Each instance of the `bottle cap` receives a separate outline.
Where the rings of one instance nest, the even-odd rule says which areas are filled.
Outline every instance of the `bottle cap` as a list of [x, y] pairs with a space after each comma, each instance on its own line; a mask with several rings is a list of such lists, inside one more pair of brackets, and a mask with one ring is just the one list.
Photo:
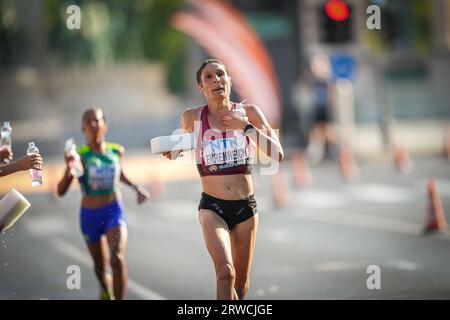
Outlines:
[[69, 139], [65, 141], [65, 150], [69, 150], [73, 147], [71, 146], [74, 145], [74, 140], [73, 138], [69, 138]]

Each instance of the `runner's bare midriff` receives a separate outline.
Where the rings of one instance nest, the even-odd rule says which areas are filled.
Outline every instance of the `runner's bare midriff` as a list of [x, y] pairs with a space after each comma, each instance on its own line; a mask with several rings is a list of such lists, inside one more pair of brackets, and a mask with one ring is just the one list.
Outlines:
[[238, 200], [242, 199], [247, 198], [253, 194], [253, 186], [250, 174], [236, 174], [232, 175], [227, 175], [205, 176], [201, 178], [202, 183], [203, 191], [210, 196], [224, 200]]
[[83, 208], [92, 209], [104, 207], [111, 203], [115, 202], [116, 201], [120, 201], [121, 197], [120, 193], [116, 192], [111, 194], [106, 195], [84, 196], [82, 200], [82, 204], [81, 204]]

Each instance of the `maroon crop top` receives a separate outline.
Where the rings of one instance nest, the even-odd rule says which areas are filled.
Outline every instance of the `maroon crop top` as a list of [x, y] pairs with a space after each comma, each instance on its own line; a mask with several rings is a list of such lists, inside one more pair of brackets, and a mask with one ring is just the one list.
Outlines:
[[201, 176], [216, 175], [251, 174], [252, 168], [250, 161], [252, 148], [249, 137], [243, 135], [242, 131], [229, 129], [225, 132], [220, 132], [210, 127], [208, 119], [208, 107], [206, 104], [201, 111], [201, 134], [199, 134], [197, 142], [196, 157], [197, 168]]

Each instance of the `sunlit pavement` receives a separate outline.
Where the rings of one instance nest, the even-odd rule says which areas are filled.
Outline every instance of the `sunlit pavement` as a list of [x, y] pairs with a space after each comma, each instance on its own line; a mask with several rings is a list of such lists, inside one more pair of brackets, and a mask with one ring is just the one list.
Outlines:
[[[450, 237], [446, 233], [422, 234], [428, 208], [426, 184], [429, 178], [435, 177], [447, 219], [450, 219], [450, 164], [439, 158], [414, 159], [413, 171], [406, 175], [398, 173], [390, 162], [360, 164], [359, 179], [351, 183], [344, 182], [335, 164], [327, 163], [312, 169], [313, 181], [306, 189], [295, 190], [292, 175], [285, 175], [290, 190], [286, 204], [281, 210], [274, 207], [269, 177], [254, 175], [256, 197], [260, 214], [260, 224], [248, 299], [407, 299], [450, 298], [450, 273], [446, 267], [450, 262]], [[128, 168], [131, 175], [145, 185], [159, 192], [160, 196], [141, 206], [135, 205], [135, 194], [123, 187], [125, 205], [129, 220], [129, 240], [127, 256], [129, 271], [128, 299], [215, 299], [215, 278], [211, 261], [204, 246], [196, 210], [200, 196], [200, 184], [194, 171], [172, 169], [171, 175], [179, 175], [180, 181], [165, 176], [156, 183], [148, 173], [138, 175], [141, 169], [130, 164]], [[0, 235], [0, 299], [98, 299], [99, 290], [79, 228], [78, 217], [80, 194], [78, 189], [58, 200], [49, 192], [36, 192], [27, 187], [28, 177], [25, 173], [16, 179], [17, 189], [25, 194], [32, 206], [13, 228]], [[81, 271], [81, 289], [67, 289], [68, 266], [79, 266]], [[368, 289], [368, 266], [377, 265], [381, 270], [380, 289]], [[2, 181], [2, 192], [11, 187]], [[59, 167], [50, 182], [57, 181]], [[167, 161], [167, 165], [176, 167], [173, 162]], [[159, 174], [169, 174], [160, 169]], [[285, 172], [291, 172], [288, 165]]]

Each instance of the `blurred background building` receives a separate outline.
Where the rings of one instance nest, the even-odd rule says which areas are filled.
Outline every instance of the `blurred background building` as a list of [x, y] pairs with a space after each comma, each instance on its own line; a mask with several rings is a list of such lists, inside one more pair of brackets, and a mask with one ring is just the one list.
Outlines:
[[[24, 148], [25, 143], [33, 137], [46, 153], [59, 152], [65, 139], [69, 136], [81, 139], [79, 120], [82, 110], [93, 105], [103, 106], [112, 128], [110, 138], [133, 148], [146, 148], [151, 137], [170, 133], [177, 125], [180, 112], [186, 107], [202, 103], [202, 96], [197, 92], [194, 76], [197, 65], [209, 55], [200, 45], [171, 26], [170, 20], [174, 13], [190, 9], [190, 4], [180, 0], [158, 1], [110, 1], [0, 0], [0, 75], [1, 119], [12, 121], [16, 152]], [[335, 92], [337, 78], [349, 79], [353, 97], [338, 110], [334, 107], [334, 119], [339, 125], [342, 109], [347, 109], [353, 132], [352, 140], [359, 156], [370, 156], [385, 152], [395, 136], [400, 136], [412, 152], [423, 153], [437, 152], [441, 148], [443, 123], [450, 118], [450, 93], [447, 89], [450, 72], [450, 0], [369, 0], [365, 1], [347, 0], [314, 1], [310, 0], [231, 0], [231, 4], [238, 9], [262, 40], [271, 58], [279, 82], [283, 109], [282, 132], [287, 145], [306, 145], [313, 120], [312, 114], [311, 61], [316, 55], [324, 55], [330, 60], [330, 80]], [[66, 25], [68, 7], [71, 3], [81, 7], [81, 30], [69, 30]], [[366, 25], [371, 14], [366, 10], [371, 4], [380, 7], [381, 29], [370, 30]], [[130, 133], [130, 123], [135, 129]]]

